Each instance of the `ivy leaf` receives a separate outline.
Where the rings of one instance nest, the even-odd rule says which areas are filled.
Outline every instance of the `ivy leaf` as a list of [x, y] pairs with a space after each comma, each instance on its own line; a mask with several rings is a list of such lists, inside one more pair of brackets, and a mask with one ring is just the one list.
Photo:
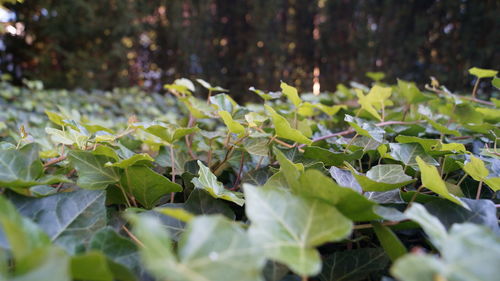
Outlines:
[[190, 281], [211, 280], [230, 281], [234, 280], [251, 281], [263, 280], [260, 275], [264, 262], [258, 250], [240, 226], [225, 219], [221, 216], [201, 216], [191, 221], [181, 239], [176, 252], [172, 249], [169, 237], [157, 218], [150, 217], [128, 216], [134, 226], [134, 232], [137, 237], [145, 245], [141, 249], [141, 256], [146, 266], [153, 275], [159, 279], [178, 281]]
[[319, 171], [314, 169], [310, 169], [300, 176], [299, 185], [293, 186], [293, 192], [305, 198], [317, 199], [334, 206], [346, 217], [354, 221], [366, 221], [379, 219], [378, 215], [374, 213], [373, 209], [377, 204], [369, 200], [365, 197], [352, 189], [347, 187], [342, 187], [336, 184], [328, 177]]
[[265, 255], [269, 258], [285, 264], [293, 271], [300, 275], [317, 275], [321, 269], [321, 261], [318, 251], [314, 248], [328, 242], [338, 241], [350, 235], [352, 227], [352, 222], [346, 218], [334, 207], [317, 200], [312, 200], [298, 197], [281, 188], [258, 188], [245, 183], [244, 188], [246, 199], [246, 213], [252, 223], [248, 232], [254, 242], [262, 247]]
[[498, 89], [500, 89], [500, 78], [496, 77], [495, 76], [492, 80], [492, 86], [493, 86]]
[[266, 138], [249, 138], [244, 141], [243, 145], [245, 150], [249, 153], [254, 155], [261, 156], [265, 157], [269, 155], [269, 140]]
[[308, 146], [310, 147], [305, 147], [304, 152], [304, 157], [318, 160], [324, 163], [325, 166], [341, 166], [345, 161], [349, 162], [350, 161], [361, 159], [363, 155], [363, 150], [358, 150], [351, 153], [337, 152], [333, 152], [327, 149], [315, 146]]
[[209, 83], [206, 81], [202, 79], [196, 79], [196, 81], [206, 89], [213, 92], [228, 92], [228, 90], [223, 88], [219, 86], [213, 86]]
[[50, 239], [44, 231], [39, 226], [29, 219], [20, 215], [15, 206], [8, 200], [4, 197], [0, 195], [0, 242], [1, 248], [10, 248], [15, 259], [23, 259], [37, 249], [50, 245]]
[[500, 268], [496, 265], [500, 264], [500, 238], [488, 229], [478, 225], [466, 223], [453, 225], [448, 234], [443, 225], [434, 217], [427, 212], [423, 206], [415, 202], [406, 213], [407, 217], [418, 222], [430, 238], [435, 247], [439, 249], [441, 253], [441, 258], [426, 254], [408, 254], [397, 260], [393, 265], [390, 272], [399, 280], [406, 281], [433, 281], [440, 278], [444, 280], [464, 280], [465, 275], [467, 280], [494, 280], [500, 273]]
[[401, 166], [394, 164], [383, 164], [373, 167], [364, 175], [359, 173], [350, 165], [346, 161], [345, 165], [349, 168], [360, 185], [364, 191], [376, 191], [380, 192], [399, 188], [415, 181], [415, 180], [405, 174]]
[[494, 70], [478, 68], [476, 67], [472, 67], [474, 68], [470, 68], [468, 71], [470, 74], [475, 76], [480, 79], [483, 78], [495, 77], [497, 75], [498, 71]]
[[460, 223], [465, 223], [465, 222], [483, 225], [490, 228], [495, 233], [500, 234], [500, 230], [496, 213], [496, 208], [493, 201], [484, 199], [478, 200], [463, 198], [461, 200], [465, 202], [469, 206], [470, 210], [465, 209], [458, 205], [447, 200], [433, 200], [424, 204], [427, 211], [432, 215], [438, 218], [443, 225], [449, 230], [453, 224]]
[[436, 167], [428, 164], [417, 155], [416, 160], [421, 172], [422, 185], [430, 190], [447, 199], [457, 204], [462, 206], [467, 209], [470, 209], [467, 205], [456, 196], [450, 193], [447, 188], [445, 183], [442, 179]]
[[138, 247], [130, 240], [120, 235], [110, 227], [105, 227], [96, 232], [89, 243], [89, 249], [102, 252], [111, 260], [123, 266], [132, 270], [136, 273], [140, 273], [141, 269], [139, 262], [139, 258]]
[[41, 198], [29, 198], [18, 196], [12, 197], [11, 199], [18, 209], [20, 213], [30, 218], [40, 226], [49, 236], [54, 243], [62, 246], [71, 253], [75, 253], [80, 246], [90, 241], [94, 231], [98, 230], [106, 225], [105, 191], [77, 190], [79, 191], [59, 193], [49, 196]]
[[449, 128], [443, 125], [438, 123], [435, 121], [424, 115], [423, 117], [428, 123], [432, 125], [432, 127], [444, 135], [449, 135], [460, 136], [460, 133], [456, 130], [449, 129]]
[[221, 182], [217, 181], [217, 177], [211, 172], [209, 168], [205, 166], [202, 162], [198, 160], [197, 162], [200, 168], [198, 173], [198, 177], [192, 179], [192, 183], [198, 188], [205, 190], [212, 196], [215, 198], [218, 198], [230, 201], [240, 206], [241, 206], [246, 202], [243, 198], [243, 194], [239, 192], [235, 192], [231, 191], [225, 189]]
[[171, 125], [158, 122], [154, 122], [152, 123], [138, 123], [134, 124], [134, 128], [143, 128], [147, 132], [153, 135], [158, 137], [170, 145], [185, 136], [199, 131], [198, 127], [185, 128], [183, 127], [178, 127]]
[[145, 208], [150, 209], [154, 207], [156, 202], [163, 196], [172, 192], [178, 192], [182, 191], [182, 187], [150, 169], [150, 168], [142, 166], [132, 166], [125, 169], [120, 180], [120, 183], [126, 191], [133, 195], [134, 198], [142, 204]]
[[245, 133], [245, 127], [244, 127], [238, 122], [234, 121], [230, 113], [226, 111], [220, 110], [222, 111], [218, 111], [219, 116], [223, 119], [224, 124], [228, 127], [229, 131], [230, 132], [236, 134], [240, 137], [244, 135]]
[[359, 118], [351, 116], [346, 114], [344, 120], [345, 121], [354, 128], [356, 132], [360, 135], [372, 138], [378, 142], [383, 143], [384, 141], [385, 131], [382, 129], [370, 123], [366, 122]]
[[415, 83], [402, 80], [398, 79], [398, 86], [399, 90], [402, 94], [407, 100], [408, 104], [412, 104], [421, 102], [426, 100], [427, 99], [421, 92], [415, 84]]
[[47, 134], [51, 136], [52, 141], [57, 144], [72, 145], [76, 145], [78, 148], [83, 149], [86, 143], [89, 139], [89, 136], [71, 128], [68, 128], [64, 131], [52, 128], [46, 128], [45, 130]]
[[382, 246], [392, 261], [396, 261], [399, 258], [404, 255], [408, 252], [406, 248], [393, 231], [388, 227], [383, 225], [379, 222], [372, 222], [373, 227], [376, 235]]
[[418, 156], [419, 157], [428, 163], [435, 166], [440, 164], [431, 156], [425, 153], [424, 149], [419, 144], [413, 143], [407, 143], [401, 144], [391, 143], [389, 145], [391, 150], [390, 155], [396, 160], [400, 161], [406, 165], [415, 168], [419, 168], [416, 160]]
[[107, 167], [104, 165], [112, 159], [101, 155], [95, 155], [94, 153], [86, 151], [70, 151], [68, 154], [69, 161], [75, 166], [79, 176], [77, 182], [80, 187], [93, 190], [104, 189], [111, 184], [117, 183], [120, 179], [120, 172], [118, 168], [112, 167]]
[[495, 191], [500, 190], [500, 177], [489, 177], [489, 171], [482, 160], [471, 155], [470, 157], [470, 161], [464, 164], [458, 162], [458, 164], [462, 166], [463, 170], [476, 181], [485, 182], [489, 187]]
[[300, 131], [291, 127], [289, 123], [284, 117], [280, 115], [271, 107], [267, 105], [264, 105], [266, 109], [271, 115], [272, 122], [275, 128], [277, 136], [304, 144], [310, 145], [313, 141], [306, 137], [300, 132]]
[[315, 104], [312, 105], [317, 108], [329, 116], [333, 116], [338, 113], [341, 109], [347, 109], [347, 106], [345, 105], [337, 105], [329, 106], [319, 103]]
[[282, 96], [282, 92], [273, 92], [265, 93], [264, 91], [257, 89], [253, 87], [250, 87], [249, 90], [258, 95], [263, 99], [266, 101], [268, 100], [277, 99], [281, 97]]
[[132, 281], [137, 280], [126, 267], [119, 265], [108, 259], [101, 252], [95, 251], [90, 251], [83, 254], [80, 254], [72, 257], [70, 266], [72, 278], [79, 280], [111, 281], [115, 280]]
[[31, 143], [24, 146], [19, 149], [12, 149], [0, 150], [0, 186], [15, 189], [31, 187], [37, 185], [48, 185], [60, 182], [69, 182], [69, 180], [62, 176], [43, 176], [43, 165], [39, 158], [39, 145]]
[[297, 109], [302, 102], [302, 101], [299, 96], [296, 88], [289, 85], [282, 81], [280, 85], [282, 92], [294, 105]]
[[358, 280], [368, 280], [371, 273], [384, 270], [389, 263], [389, 259], [383, 250], [378, 248], [360, 248], [360, 249], [344, 251], [338, 251], [324, 259], [324, 265], [321, 273], [319, 276], [319, 281]]
[[139, 154], [135, 154], [130, 157], [126, 159], [122, 159], [114, 163], [109, 162], [104, 165], [107, 167], [116, 167], [120, 168], [125, 169], [131, 166], [136, 165], [149, 163], [154, 161], [154, 157], [153, 159], [149, 154], [145, 153], [141, 153]]

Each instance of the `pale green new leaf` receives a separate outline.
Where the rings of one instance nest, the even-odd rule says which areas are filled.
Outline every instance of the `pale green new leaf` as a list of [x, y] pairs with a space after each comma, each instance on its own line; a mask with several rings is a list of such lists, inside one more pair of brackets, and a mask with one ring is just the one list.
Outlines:
[[211, 172], [209, 168], [205, 166], [202, 162], [198, 160], [197, 162], [199, 166], [198, 178], [192, 178], [192, 183], [198, 188], [206, 190], [209, 194], [215, 198], [223, 199], [234, 203], [241, 206], [246, 202], [243, 198], [243, 194], [239, 192], [236, 192], [225, 189], [221, 182], [217, 181], [217, 177]]
[[445, 181], [441, 177], [436, 167], [428, 164], [417, 155], [416, 161], [421, 172], [421, 178], [423, 186], [443, 197], [451, 201], [468, 209], [468, 206], [456, 196], [450, 193], [446, 186]]
[[500, 177], [489, 177], [489, 171], [482, 160], [478, 158], [471, 155], [470, 157], [470, 161], [464, 164], [460, 163], [458, 164], [462, 165], [463, 170], [475, 180], [478, 181], [482, 181], [486, 183], [489, 187], [495, 191], [500, 190]]
[[236, 134], [241, 137], [245, 132], [245, 128], [238, 122], [233, 120], [233, 119], [230, 113], [226, 111], [222, 110], [218, 112], [219, 115], [222, 119], [224, 123], [228, 128], [230, 132]]
[[266, 110], [268, 111], [271, 116], [272, 122], [275, 128], [276, 134], [277, 136], [304, 144], [311, 145], [312, 141], [301, 133], [299, 130], [292, 128], [288, 121], [282, 116], [277, 113], [272, 107], [265, 105]]
[[489, 69], [485, 69], [474, 67], [472, 69], [471, 67], [468, 71], [470, 74], [475, 76], [479, 78], [485, 78], [494, 77], [497, 75], [498, 71]]
[[154, 161], [154, 157], [153, 159], [149, 154], [145, 153], [141, 153], [139, 154], [135, 154], [130, 157], [126, 159], [122, 159], [116, 162], [112, 163], [109, 162], [104, 165], [107, 167], [116, 167], [120, 168], [125, 169], [131, 166], [144, 163], [149, 163]]
[[266, 257], [287, 265], [291, 270], [300, 275], [317, 275], [321, 269], [321, 261], [318, 251], [314, 248], [328, 242], [338, 241], [347, 237], [351, 233], [352, 222], [346, 218], [334, 207], [319, 200], [312, 200], [299, 197], [282, 188], [259, 188], [245, 183], [244, 188], [246, 199], [246, 213], [252, 223], [249, 230], [249, 234], [254, 243], [261, 246]]
[[295, 106], [297, 109], [302, 102], [302, 101], [299, 96], [298, 93], [297, 89], [294, 87], [289, 85], [282, 81], [280, 85], [282, 92]]

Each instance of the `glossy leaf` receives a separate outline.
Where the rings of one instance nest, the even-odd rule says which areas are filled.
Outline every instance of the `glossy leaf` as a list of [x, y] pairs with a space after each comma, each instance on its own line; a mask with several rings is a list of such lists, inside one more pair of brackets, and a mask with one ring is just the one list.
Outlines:
[[241, 206], [243, 205], [245, 201], [242, 194], [238, 192], [228, 191], [230, 190], [225, 189], [223, 185], [218, 181], [216, 176], [211, 172], [209, 168], [205, 166], [202, 162], [198, 160], [199, 169], [198, 178], [193, 178], [192, 182], [196, 187], [204, 190], [208, 192], [211, 196], [229, 201]]
[[338, 241], [348, 236], [351, 231], [352, 223], [333, 207], [318, 200], [309, 200], [298, 197], [283, 189], [277, 188], [273, 189], [269, 188], [262, 189], [249, 185], [244, 186], [246, 201], [246, 213], [252, 223], [249, 230], [250, 236], [254, 242], [262, 247], [267, 257], [285, 264], [298, 274], [303, 275], [314, 275], [319, 273], [321, 269], [321, 260], [315, 247], [328, 242]]

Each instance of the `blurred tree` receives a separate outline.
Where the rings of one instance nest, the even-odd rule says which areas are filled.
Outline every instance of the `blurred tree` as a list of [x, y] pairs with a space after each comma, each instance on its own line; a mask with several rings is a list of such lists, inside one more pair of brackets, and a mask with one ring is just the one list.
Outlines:
[[155, 0], [144, 1], [122, 0], [78, 0], [68, 1], [46, 0], [30, 0], [23, 3], [7, 4], [16, 14], [16, 26], [21, 23], [24, 31], [4, 37], [6, 48], [2, 61], [2, 69], [20, 76], [43, 80], [48, 87], [61, 87], [108, 88], [117, 86], [142, 85], [160, 90], [162, 84], [180, 77], [199, 77], [231, 89], [234, 94], [246, 99], [249, 85], [264, 89], [276, 90], [281, 79], [306, 91], [312, 91], [313, 79], [320, 82], [322, 89], [335, 89], [336, 84], [354, 79], [363, 82], [370, 82], [365, 76], [366, 71], [381, 71], [387, 73], [387, 79], [403, 78], [425, 83], [432, 74], [452, 89], [460, 90], [468, 87], [471, 80], [466, 71], [470, 67], [498, 68], [500, 62], [499, 37], [495, 32], [500, 27], [499, 0], [364, 0], [360, 1], [338, 0]]

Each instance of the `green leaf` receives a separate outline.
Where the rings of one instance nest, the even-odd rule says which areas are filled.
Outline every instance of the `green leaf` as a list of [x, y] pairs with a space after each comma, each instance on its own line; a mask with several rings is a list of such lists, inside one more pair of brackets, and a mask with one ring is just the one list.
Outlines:
[[418, 103], [427, 99], [421, 92], [415, 84], [415, 83], [402, 80], [398, 79], [398, 86], [399, 90], [403, 96], [407, 99], [407, 103], [410, 104]]
[[222, 110], [223, 111], [218, 111], [219, 116], [223, 119], [224, 123], [228, 128], [230, 132], [236, 134], [240, 137], [244, 135], [245, 133], [245, 127], [244, 127], [239, 123], [233, 120], [233, 119], [230, 113]]
[[337, 105], [329, 106], [319, 103], [315, 104], [313, 104], [313, 106], [319, 109], [326, 114], [330, 116], [334, 116], [336, 114], [342, 109], [347, 109], [347, 106], [345, 105]]
[[385, 131], [382, 129], [370, 123], [366, 122], [359, 118], [351, 116], [347, 114], [346, 113], [344, 120], [345, 121], [351, 125], [358, 134], [364, 136], [372, 138], [378, 142], [383, 143], [384, 141]]
[[359, 173], [350, 165], [346, 162], [346, 166], [350, 169], [356, 179], [364, 191], [386, 191], [399, 188], [415, 181], [415, 180], [405, 174], [402, 167], [400, 165], [392, 164], [384, 164], [378, 165], [372, 168], [364, 175]]
[[494, 77], [492, 81], [492, 84], [495, 88], [500, 89], [500, 78], [496, 77]]
[[419, 157], [428, 163], [436, 166], [440, 164], [431, 156], [425, 153], [425, 152], [421, 145], [414, 143], [407, 143], [401, 144], [391, 143], [389, 145], [391, 150], [390, 155], [396, 160], [400, 161], [406, 165], [414, 168], [418, 168], [417, 157]]
[[421, 174], [422, 185], [430, 190], [447, 199], [457, 204], [462, 206], [468, 210], [468, 206], [456, 196], [450, 193], [447, 188], [445, 183], [441, 177], [436, 167], [428, 164], [418, 156], [416, 158]]
[[94, 231], [98, 230], [106, 225], [105, 191], [100, 191], [78, 190], [77, 191], [60, 193], [42, 198], [29, 198], [18, 196], [12, 197], [12, 201], [23, 215], [32, 219], [41, 228], [46, 232], [54, 243], [62, 246], [68, 251], [72, 253], [76, 252], [79, 247], [90, 241]]
[[500, 264], [500, 238], [488, 229], [478, 225], [466, 223], [453, 225], [448, 233], [435, 217], [431, 216], [424, 207], [418, 204], [413, 204], [406, 214], [409, 218], [418, 222], [422, 227], [430, 238], [435, 247], [441, 252], [441, 258], [425, 254], [408, 254], [397, 260], [391, 268], [391, 272], [398, 280], [407, 281], [434, 281], [438, 279], [447, 280], [495, 280], [500, 272], [500, 268], [496, 265]]
[[266, 101], [269, 100], [281, 98], [282, 94], [281, 92], [273, 92], [265, 93], [264, 91], [257, 89], [253, 87], [250, 87], [249, 90], [258, 95], [263, 99]]
[[43, 165], [39, 158], [39, 145], [31, 143], [24, 146], [17, 150], [13, 149], [0, 150], [0, 186], [3, 187], [16, 189], [21, 188], [25, 188], [37, 185], [52, 184], [60, 182], [69, 182], [69, 180], [62, 176], [43, 176]]
[[345, 160], [347, 162], [361, 159], [363, 155], [363, 150], [358, 150], [351, 153], [337, 152], [333, 152], [327, 149], [315, 146], [304, 147], [304, 157], [318, 160], [324, 163], [325, 166], [342, 166]]
[[33, 280], [46, 281], [68, 281], [72, 280], [70, 276], [69, 256], [64, 250], [54, 247], [47, 247], [38, 249], [32, 252], [31, 255], [16, 264], [16, 269], [15, 276], [7, 280], [12, 281], [29, 281]]
[[269, 140], [266, 138], [248, 138], [243, 142], [243, 146], [246, 151], [251, 154], [259, 156], [267, 157], [269, 154]]
[[283, 263], [296, 273], [300, 275], [317, 275], [321, 269], [321, 261], [318, 251], [314, 248], [328, 242], [340, 241], [351, 233], [352, 222], [346, 218], [332, 206], [324, 203], [319, 200], [312, 200], [299, 197], [284, 189], [278, 188], [258, 188], [245, 183], [244, 188], [246, 199], [246, 214], [252, 223], [249, 230], [249, 235], [255, 243], [263, 248], [266, 257]]
[[21, 216], [14, 205], [1, 195], [0, 198], [0, 246], [7, 248], [9, 246], [15, 259], [22, 259], [29, 255], [35, 250], [50, 245], [50, 239], [45, 232], [44, 232], [33, 222], [27, 218]]
[[68, 154], [69, 161], [75, 166], [79, 176], [77, 182], [80, 187], [93, 190], [104, 189], [111, 184], [117, 183], [120, 179], [120, 172], [118, 168], [105, 166], [106, 163], [111, 161], [110, 158], [100, 155], [96, 155], [91, 152], [85, 151], [70, 151]]
[[484, 182], [491, 188], [495, 191], [500, 190], [500, 177], [489, 177], [489, 171], [482, 160], [471, 155], [470, 159], [467, 163], [463, 164], [459, 162], [465, 172], [472, 177], [476, 181]]
[[149, 154], [145, 153], [141, 153], [139, 154], [135, 154], [130, 157], [129, 158], [120, 160], [116, 162], [112, 163], [109, 162], [104, 165], [107, 167], [116, 167], [120, 168], [125, 169], [133, 165], [137, 165], [140, 164], [153, 162], [155, 160]]
[[382, 246], [390, 258], [394, 262], [399, 258], [407, 253], [407, 249], [406, 248], [396, 235], [389, 227], [385, 226], [378, 222], [372, 222], [373, 227], [376, 235]]
[[306, 137], [300, 132], [300, 131], [291, 127], [289, 123], [284, 117], [280, 115], [271, 107], [267, 105], [264, 105], [267, 110], [271, 116], [272, 122], [275, 128], [277, 136], [304, 144], [310, 145], [313, 141]]
[[302, 101], [299, 96], [296, 88], [289, 85], [282, 81], [280, 85], [282, 92], [295, 106], [297, 109], [302, 102]]
[[114, 281], [113, 274], [108, 266], [106, 257], [99, 252], [93, 251], [84, 254], [72, 257], [71, 262], [71, 274], [73, 278], [78, 280], [101, 281]]
[[213, 92], [228, 92], [228, 90], [223, 88], [219, 86], [213, 86], [206, 81], [202, 79], [196, 79], [196, 81], [200, 84], [206, 89]]
[[193, 127], [187, 128], [179, 127], [172, 125], [159, 122], [153, 122], [151, 123], [138, 123], [134, 124], [134, 128], [141, 128], [145, 131], [153, 135], [158, 137], [170, 145], [185, 136], [199, 131], [199, 127]]
[[137, 201], [141, 203], [145, 208], [150, 209], [154, 207], [156, 202], [163, 196], [172, 192], [177, 192], [182, 191], [182, 187], [150, 169], [150, 168], [142, 166], [132, 166], [125, 169], [120, 181], [120, 183], [126, 191], [130, 193]]
[[383, 80], [385, 78], [385, 74], [382, 72], [368, 72], [367, 71], [366, 76], [376, 82]]
[[475, 67], [468, 69], [468, 72], [472, 75], [476, 76], [478, 78], [486, 78], [493, 77], [497, 75], [498, 71], [489, 69], [484, 69]]
[[120, 235], [110, 227], [105, 227], [96, 232], [93, 236], [89, 244], [89, 249], [104, 253], [109, 259], [130, 269], [137, 273], [141, 273], [141, 267], [139, 263], [139, 256], [138, 247], [130, 240]]
[[423, 118], [429, 122], [432, 126], [435, 129], [441, 133], [445, 135], [449, 135], [460, 136], [460, 133], [456, 130], [449, 129], [449, 128], [443, 125], [442, 125], [431, 119], [426, 116], [423, 116]]
[[332, 281], [349, 280], [353, 281], [358, 280], [370, 280], [369, 274], [384, 270], [388, 266], [389, 260], [387, 256], [383, 250], [378, 248], [360, 248], [360, 249], [344, 251], [338, 251], [324, 259], [324, 263], [322, 271], [319, 277], [319, 281]]
[[85, 146], [86, 142], [90, 139], [89, 136], [71, 128], [68, 128], [64, 131], [52, 128], [45, 128], [46, 133], [50, 135], [53, 142], [57, 144], [71, 145], [75, 145], [82, 150]]
[[215, 198], [218, 198], [230, 201], [240, 206], [241, 206], [246, 202], [243, 198], [243, 194], [239, 192], [235, 192], [225, 189], [221, 182], [217, 181], [217, 177], [211, 172], [209, 168], [205, 166], [202, 162], [198, 160], [197, 162], [200, 168], [198, 173], [198, 177], [192, 179], [192, 183], [198, 188], [205, 190], [212, 196]]
[[318, 170], [310, 169], [300, 176], [300, 184], [293, 187], [293, 192], [305, 198], [317, 199], [334, 206], [346, 217], [354, 221], [365, 221], [379, 219], [378, 215], [374, 213], [373, 209], [377, 204], [369, 200], [361, 194], [350, 188], [346, 187], [342, 187], [333, 182], [333, 180], [326, 176]]
[[490, 228], [495, 233], [500, 234], [500, 228], [498, 224], [498, 220], [496, 214], [497, 213], [495, 205], [493, 201], [484, 199], [480, 200], [476, 200], [465, 198], [460, 199], [465, 202], [469, 206], [470, 210], [465, 209], [458, 205], [447, 200], [432, 200], [424, 205], [427, 211], [432, 215], [438, 218], [443, 225], [449, 230], [453, 224], [458, 223], [465, 223], [465, 222], [483, 225]]
[[251, 281], [263, 280], [260, 276], [264, 261], [259, 252], [259, 248], [251, 242], [247, 234], [240, 226], [225, 219], [221, 216], [204, 216], [196, 218], [189, 224], [178, 245], [177, 254], [173, 251], [169, 237], [157, 219], [150, 217], [129, 216], [134, 225], [134, 232], [137, 237], [145, 245], [141, 250], [141, 255], [146, 266], [153, 275], [162, 280], [183, 281], [196, 281], [207, 280], [230, 281], [234, 280]]

